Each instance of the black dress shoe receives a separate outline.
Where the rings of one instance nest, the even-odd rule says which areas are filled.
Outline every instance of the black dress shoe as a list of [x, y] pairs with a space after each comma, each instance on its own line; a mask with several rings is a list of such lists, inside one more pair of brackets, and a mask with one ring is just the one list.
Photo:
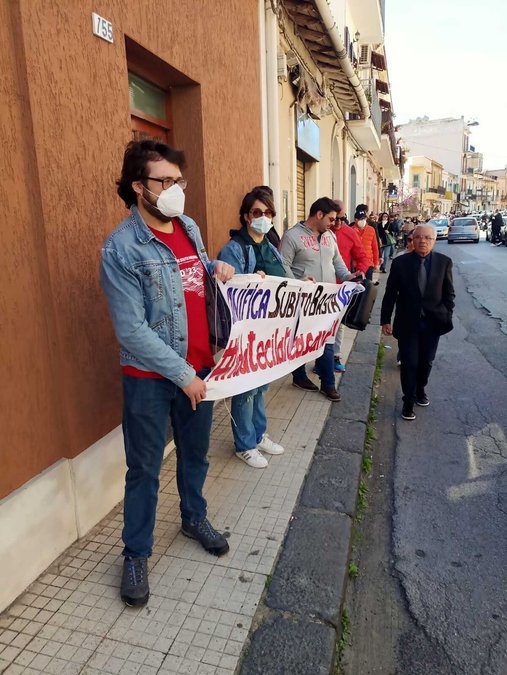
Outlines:
[[318, 391], [318, 386], [316, 386], [307, 376], [307, 378], [300, 380], [293, 380], [293, 386], [302, 389], [306, 391], [310, 391], [314, 392]]
[[333, 402], [338, 402], [341, 400], [341, 396], [334, 386], [321, 386], [320, 391], [327, 399]]

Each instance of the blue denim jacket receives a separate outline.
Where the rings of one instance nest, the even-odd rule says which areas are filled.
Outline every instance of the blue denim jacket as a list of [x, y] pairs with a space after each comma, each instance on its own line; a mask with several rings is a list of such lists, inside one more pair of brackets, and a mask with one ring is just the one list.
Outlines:
[[[253, 246], [247, 244], [246, 247], [248, 257], [248, 261], [246, 261], [241, 245], [232, 238], [228, 243], [223, 246], [217, 256], [218, 260], [225, 262], [233, 266], [237, 274], [253, 273], [257, 263]], [[287, 277], [293, 278], [292, 271], [284, 265], [281, 255], [275, 247], [269, 241], [268, 243], [274, 254], [284, 268]]]
[[[102, 249], [100, 274], [102, 287], [107, 297], [112, 321], [120, 347], [120, 363], [160, 374], [184, 389], [195, 376], [195, 370], [185, 359], [188, 350], [187, 317], [181, 276], [177, 261], [172, 251], [155, 236], [145, 223], [136, 206], [132, 206], [130, 215], [106, 238]], [[209, 262], [198, 226], [188, 216], [180, 216], [180, 220], [210, 278], [217, 261]]]

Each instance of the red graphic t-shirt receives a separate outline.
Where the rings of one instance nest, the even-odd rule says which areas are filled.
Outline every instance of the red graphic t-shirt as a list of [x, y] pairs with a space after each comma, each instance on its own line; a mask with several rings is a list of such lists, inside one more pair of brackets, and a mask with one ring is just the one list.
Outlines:
[[[174, 218], [172, 222], [174, 230], [171, 234], [150, 228], [154, 235], [170, 249], [177, 259], [183, 287], [187, 318], [188, 349], [186, 359], [197, 372], [203, 368], [215, 366], [209, 342], [209, 333], [205, 299], [205, 268], [199, 259], [192, 243], [178, 219]], [[125, 374], [140, 377], [160, 378], [159, 374], [140, 370], [129, 366], [124, 366], [122, 369]]]

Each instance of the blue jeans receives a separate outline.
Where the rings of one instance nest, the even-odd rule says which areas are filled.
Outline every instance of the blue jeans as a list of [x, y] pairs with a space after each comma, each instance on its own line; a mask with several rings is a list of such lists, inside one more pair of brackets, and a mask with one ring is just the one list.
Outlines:
[[268, 390], [268, 384], [255, 389], [232, 397], [231, 409], [232, 419], [231, 423], [235, 446], [237, 452], [241, 452], [254, 449], [263, 437], [267, 427], [264, 396], [264, 392]]
[[[323, 353], [315, 362], [315, 367], [318, 375], [321, 381], [321, 386], [330, 387], [328, 386], [335, 387], [336, 385], [334, 369], [334, 344], [326, 344]], [[304, 364], [292, 372], [294, 382], [300, 381], [307, 377], [305, 365]]]
[[[182, 521], [194, 523], [206, 518], [207, 504], [202, 492], [208, 469], [207, 455], [212, 421], [213, 402], [204, 401], [198, 404], [196, 412], [192, 410], [190, 400], [177, 385], [166, 379], [152, 379], [123, 376], [123, 393], [124, 397], [123, 428], [127, 468], [125, 488], [123, 541], [124, 545], [123, 555], [134, 557], [151, 556], [159, 486], [159, 476], [170, 423], [173, 427], [177, 464], [177, 480]], [[206, 370], [197, 374], [203, 378], [210, 371]]]
[[390, 257], [392, 257], [394, 250], [394, 246], [392, 245], [387, 245], [389, 246], [382, 247], [381, 250], [381, 257], [382, 259], [381, 270], [386, 270], [387, 268], [388, 262]]

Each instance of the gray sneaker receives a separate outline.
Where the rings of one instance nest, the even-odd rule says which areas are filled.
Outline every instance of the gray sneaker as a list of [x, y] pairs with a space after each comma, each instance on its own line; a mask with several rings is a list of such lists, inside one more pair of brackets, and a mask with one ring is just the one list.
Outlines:
[[149, 598], [149, 592], [147, 558], [144, 557], [136, 558], [125, 557], [124, 561], [120, 592], [122, 601], [127, 605], [133, 607], [139, 607], [145, 605]]
[[182, 522], [181, 530], [184, 535], [199, 542], [205, 550], [214, 555], [219, 556], [226, 554], [229, 550], [229, 546], [227, 541], [224, 536], [213, 528], [207, 518], [194, 524]]

